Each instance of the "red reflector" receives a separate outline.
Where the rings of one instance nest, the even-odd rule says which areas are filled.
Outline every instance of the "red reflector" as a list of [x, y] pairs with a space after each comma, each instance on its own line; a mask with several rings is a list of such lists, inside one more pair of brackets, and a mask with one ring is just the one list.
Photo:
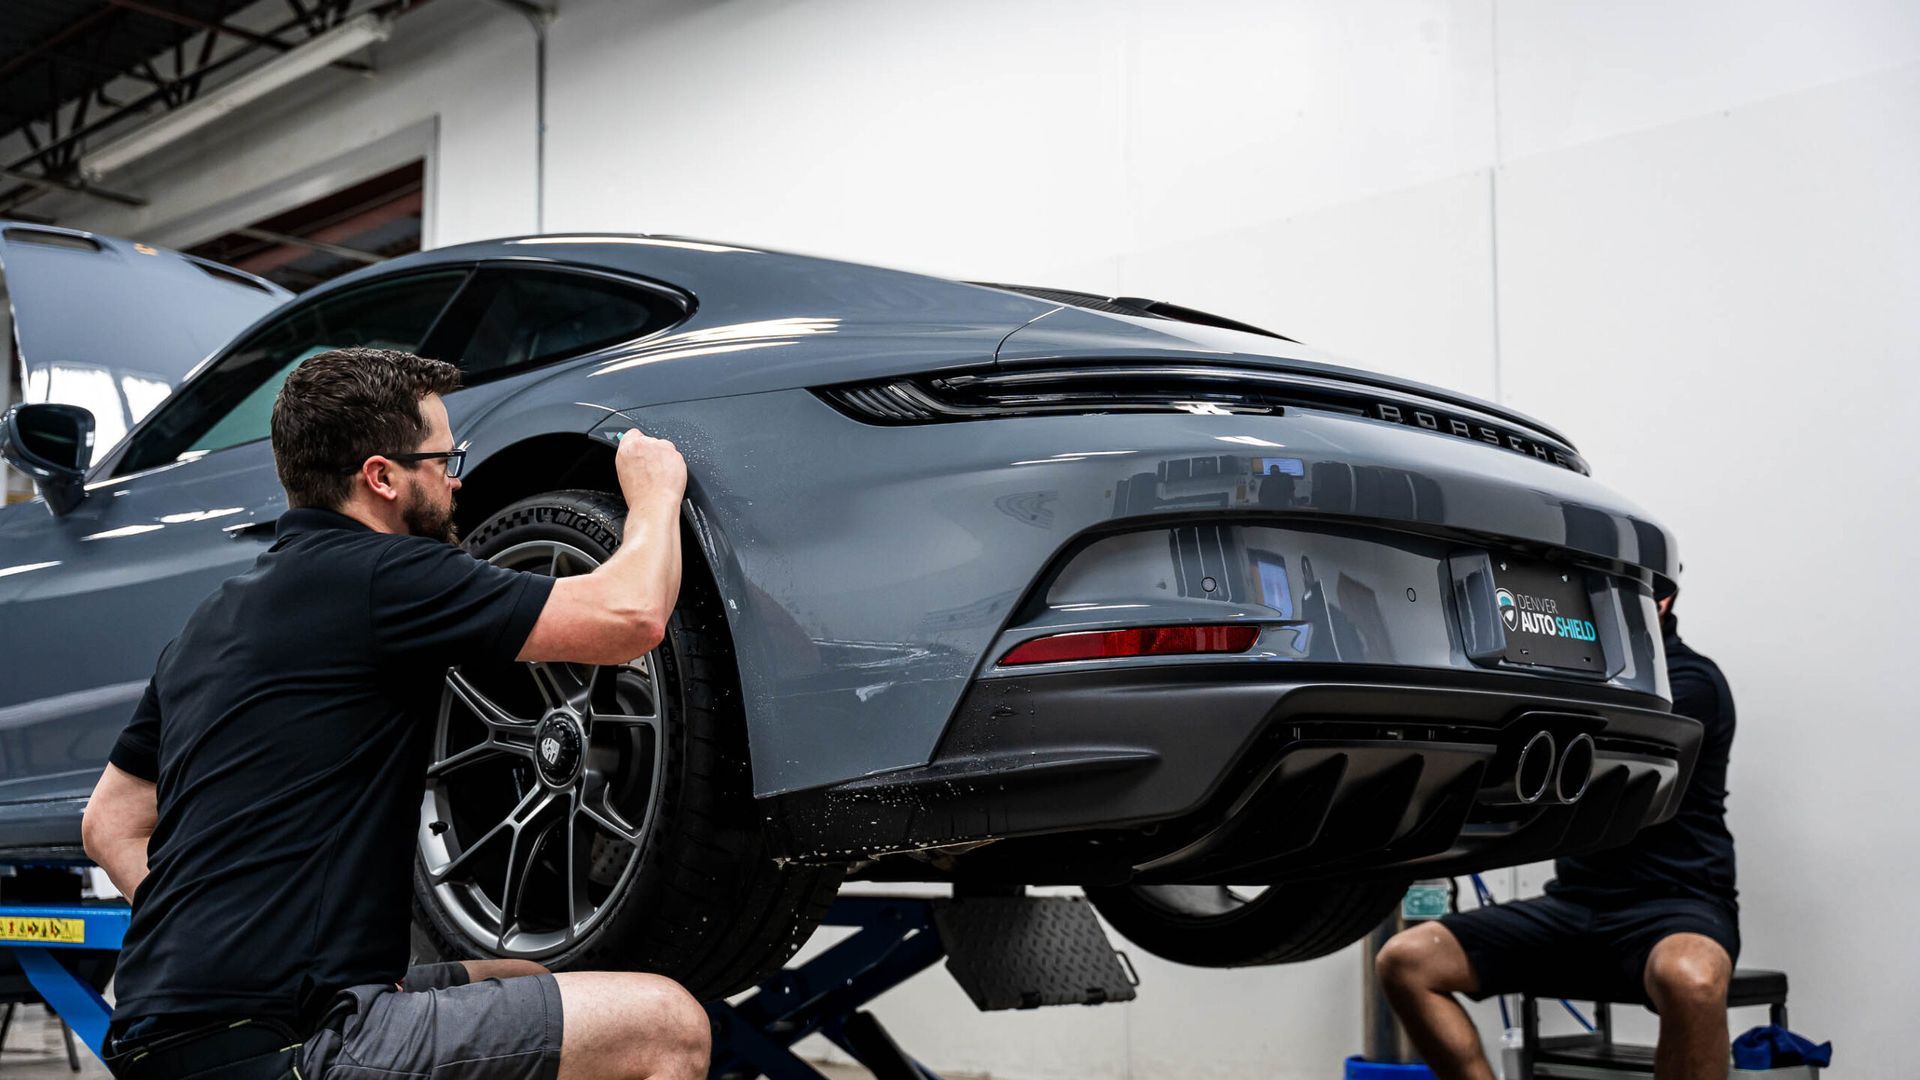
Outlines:
[[999, 662], [1001, 666], [1139, 656], [1245, 652], [1259, 637], [1260, 628], [1254, 624], [1219, 625], [1146, 627], [1120, 630], [1069, 633], [1042, 637], [1022, 643], [1009, 651]]

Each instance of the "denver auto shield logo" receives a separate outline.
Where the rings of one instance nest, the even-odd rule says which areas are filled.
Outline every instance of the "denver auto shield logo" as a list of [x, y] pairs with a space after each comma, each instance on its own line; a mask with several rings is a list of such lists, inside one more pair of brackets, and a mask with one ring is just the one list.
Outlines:
[[1496, 591], [1496, 599], [1500, 615], [1506, 628], [1510, 632], [1517, 630], [1519, 623], [1519, 613], [1513, 594], [1508, 590], [1503, 588]]
[[1556, 600], [1549, 597], [1538, 597], [1523, 593], [1516, 594], [1505, 588], [1496, 590], [1496, 602], [1503, 624], [1509, 632], [1524, 632], [1547, 637], [1565, 638], [1590, 642], [1597, 639], [1594, 623], [1583, 619], [1567, 618], [1559, 614]]

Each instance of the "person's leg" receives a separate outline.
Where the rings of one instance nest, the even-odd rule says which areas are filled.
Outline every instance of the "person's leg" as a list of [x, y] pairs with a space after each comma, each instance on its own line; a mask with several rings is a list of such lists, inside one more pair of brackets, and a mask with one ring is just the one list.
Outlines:
[[1387, 998], [1430, 1068], [1443, 1080], [1494, 1080], [1473, 1022], [1453, 994], [1477, 992], [1479, 982], [1466, 953], [1455, 935], [1440, 922], [1423, 922], [1394, 935], [1376, 956], [1376, 971]]
[[1654, 1073], [1659, 1080], [1726, 1080], [1730, 1065], [1727, 995], [1734, 964], [1725, 947], [1709, 936], [1683, 931], [1661, 938], [1648, 956], [1644, 975], [1645, 989], [1661, 1016]]
[[575, 972], [556, 975], [564, 1011], [563, 1036], [559, 1080], [697, 1080], [706, 1076], [711, 1042], [710, 1020], [699, 1002], [672, 980], [648, 974], [612, 972]]
[[467, 1073], [505, 1080], [695, 1080], [706, 1075], [711, 1030], [705, 1009], [677, 983], [660, 976], [620, 972], [535, 973], [518, 964], [503, 968], [482, 967], [483, 979], [467, 980], [468, 969], [458, 962], [412, 968], [400, 988], [391, 984], [358, 986], [343, 992], [328, 1020], [301, 1048], [301, 1073], [320, 1080], [377, 1072], [422, 1077], [447, 1064], [462, 1063]]

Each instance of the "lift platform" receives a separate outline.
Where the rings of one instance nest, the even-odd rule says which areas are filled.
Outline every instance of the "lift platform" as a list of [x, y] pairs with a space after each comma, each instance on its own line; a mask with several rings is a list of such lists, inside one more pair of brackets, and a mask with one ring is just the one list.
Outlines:
[[[1012, 895], [917, 898], [854, 895], [838, 898], [823, 923], [857, 931], [810, 960], [784, 970], [737, 1002], [709, 1006], [715, 1025], [712, 1077], [739, 1080], [763, 1075], [775, 1080], [825, 1080], [820, 1072], [793, 1053], [792, 1047], [811, 1034], [822, 1034], [882, 1080], [939, 1080], [938, 1075], [909, 1056], [866, 1007], [873, 999], [945, 960], [948, 973], [981, 1011], [1132, 1001], [1137, 981], [1123, 955], [1113, 949], [1089, 904], [1078, 898], [1040, 898]], [[96, 1056], [100, 1055], [112, 1011], [88, 973], [88, 960], [118, 952], [127, 931], [131, 910], [124, 904], [0, 904], [0, 945], [13, 953], [34, 990]]]
[[0, 945], [12, 953], [33, 988], [61, 1020], [98, 1057], [101, 1052], [111, 1012], [88, 969], [102, 967], [101, 960], [119, 950], [130, 921], [130, 908], [123, 903], [93, 904], [0, 904]]
[[927, 899], [845, 894], [831, 908], [824, 925], [857, 928], [857, 932], [808, 961], [786, 969], [736, 1003], [708, 1006], [715, 1025], [712, 1077], [737, 1080], [763, 1075], [773, 1080], [824, 1080], [823, 1074], [793, 1053], [792, 1047], [809, 1035], [821, 1034], [882, 1080], [939, 1080], [936, 1073], [909, 1056], [864, 1005], [945, 959], [948, 973], [981, 1011], [1132, 1001], [1138, 981], [1124, 957], [1112, 948], [1090, 905], [1082, 899], [1002, 895]]

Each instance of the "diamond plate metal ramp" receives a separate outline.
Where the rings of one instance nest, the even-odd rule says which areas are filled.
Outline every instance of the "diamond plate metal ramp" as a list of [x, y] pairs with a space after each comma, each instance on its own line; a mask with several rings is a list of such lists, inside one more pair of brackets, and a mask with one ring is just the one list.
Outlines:
[[982, 1012], [1062, 1005], [1093, 1005], [1134, 1000], [1137, 982], [1110, 943], [1090, 904], [1081, 898], [1019, 897], [971, 897], [932, 901], [934, 925], [948, 954], [946, 968]]

